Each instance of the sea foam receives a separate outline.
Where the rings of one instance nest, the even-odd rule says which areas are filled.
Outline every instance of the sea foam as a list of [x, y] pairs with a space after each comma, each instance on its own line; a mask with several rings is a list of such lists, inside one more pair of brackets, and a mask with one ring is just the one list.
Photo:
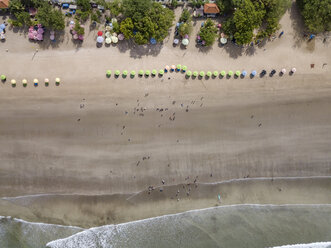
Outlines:
[[273, 247], [274, 248], [331, 248], [331, 242], [316, 242], [318, 243], [301, 244], [289, 245]]
[[[116, 225], [111, 225], [93, 228], [81, 232], [67, 238], [56, 240], [48, 243], [47, 248], [98, 248], [139, 247], [150, 248], [188, 247], [192, 248], [205, 247], [218, 247], [225, 248], [229, 247], [244, 248], [274, 247], [287, 244], [308, 243], [331, 240], [331, 205], [285, 205], [281, 206], [269, 205], [236, 205], [189, 211], [184, 213], [158, 217]], [[324, 248], [329, 246], [320, 246]]]

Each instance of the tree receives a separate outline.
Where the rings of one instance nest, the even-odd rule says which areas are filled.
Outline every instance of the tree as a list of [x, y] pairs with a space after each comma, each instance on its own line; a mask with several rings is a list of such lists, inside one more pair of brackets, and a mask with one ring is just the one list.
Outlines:
[[191, 3], [194, 8], [201, 8], [199, 7], [203, 6], [204, 2], [203, 0], [192, 0]]
[[233, 9], [233, 7], [232, 0], [216, 0], [215, 2], [220, 10], [221, 13], [228, 13], [232, 11]]
[[85, 33], [85, 31], [83, 27], [82, 28], [78, 20], [75, 20], [75, 25], [73, 29], [77, 32], [78, 35], [84, 35]]
[[172, 8], [176, 8], [178, 5], [178, 1], [176, 0], [171, 0], [171, 6]]
[[186, 9], [184, 9], [179, 20], [181, 22], [191, 22], [192, 18], [190, 12]]
[[331, 29], [331, 0], [297, 0], [297, 2], [299, 6], [306, 26], [307, 26], [308, 30], [312, 32], [317, 33], [325, 31], [330, 31]]
[[207, 19], [203, 27], [201, 27], [199, 34], [200, 38], [204, 41], [206, 46], [212, 46], [218, 36], [217, 31], [218, 33], [218, 30], [215, 25], [213, 21], [211, 19]]
[[90, 1], [88, 0], [77, 0], [77, 5], [80, 6], [83, 12], [90, 11], [91, 9]]
[[173, 23], [174, 17], [174, 12], [167, 8], [163, 8], [161, 4], [152, 2], [151, 0], [123, 0], [122, 7], [125, 20], [130, 18], [131, 22], [128, 19], [123, 25], [123, 31], [127, 31], [126, 32], [127, 37], [131, 37], [131, 29], [134, 40], [138, 44], [147, 44], [151, 38], [155, 38], [159, 42], [163, 41], [168, 34], [169, 29]]
[[121, 1], [119, 0], [115, 0], [111, 2], [108, 5], [108, 7], [110, 11], [111, 15], [115, 16], [115, 17], [119, 15], [122, 11]]
[[15, 13], [15, 16], [17, 20], [21, 25], [22, 23], [22, 26], [31, 26], [32, 22], [30, 16], [31, 15], [27, 12], [19, 12]]
[[226, 33], [233, 35], [235, 39], [237, 44], [241, 45], [250, 43], [254, 37], [253, 32], [255, 28], [259, 28], [261, 25], [266, 12], [262, 1], [252, 3], [251, 0], [235, 0], [234, 4], [235, 10], [232, 18], [227, 21], [223, 27]]
[[123, 13], [125, 17], [129, 17], [134, 21], [132, 22], [136, 22], [140, 20], [148, 13], [149, 13], [152, 7], [152, 0], [123, 0], [122, 7], [123, 5]]
[[178, 29], [179, 34], [183, 37], [186, 35], [190, 35], [190, 34], [192, 31], [192, 24], [190, 23], [184, 23], [179, 26], [179, 31]]
[[20, 0], [12, 0], [11, 2], [10, 0], [9, 6], [9, 10], [11, 14], [20, 13], [18, 12], [23, 12], [25, 9], [23, 5]]
[[56, 10], [51, 7], [48, 3], [46, 3], [42, 5], [38, 10], [36, 17], [39, 23], [48, 28], [56, 30], [63, 30], [65, 27], [64, 16], [60, 10]]
[[131, 18], [127, 18], [123, 20], [120, 25], [120, 30], [122, 34], [123, 32], [123, 34], [125, 38], [125, 39], [129, 39], [133, 37], [133, 30], [134, 26], [132, 21]]

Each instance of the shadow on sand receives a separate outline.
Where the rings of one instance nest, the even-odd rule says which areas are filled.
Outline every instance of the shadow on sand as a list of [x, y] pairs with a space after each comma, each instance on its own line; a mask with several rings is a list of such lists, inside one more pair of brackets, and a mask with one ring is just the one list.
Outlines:
[[135, 44], [132, 40], [124, 40], [116, 45], [116, 46], [120, 52], [124, 53], [129, 50], [130, 52], [130, 57], [135, 58], [140, 58], [144, 56], [157, 56], [160, 52], [163, 46], [163, 43], [158, 43], [154, 45], [149, 44], [145, 45], [139, 45]]
[[297, 2], [293, 2], [291, 7], [290, 10], [290, 18], [292, 22], [291, 24], [294, 34], [293, 33], [294, 41], [293, 47], [296, 48], [300, 48], [304, 42], [305, 41], [304, 37], [305, 29], [304, 23], [298, 6], [296, 3]]

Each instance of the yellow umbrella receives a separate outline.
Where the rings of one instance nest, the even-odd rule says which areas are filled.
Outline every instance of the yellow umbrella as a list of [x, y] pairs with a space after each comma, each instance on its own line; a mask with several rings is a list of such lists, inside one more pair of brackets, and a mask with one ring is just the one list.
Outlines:
[[16, 80], [14, 79], [12, 79], [11, 82], [12, 85], [16, 85]]
[[60, 82], [60, 78], [56, 78], [55, 81], [58, 85]]
[[24, 79], [22, 81], [23, 86], [26, 86], [27, 85], [27, 81], [28, 80]]

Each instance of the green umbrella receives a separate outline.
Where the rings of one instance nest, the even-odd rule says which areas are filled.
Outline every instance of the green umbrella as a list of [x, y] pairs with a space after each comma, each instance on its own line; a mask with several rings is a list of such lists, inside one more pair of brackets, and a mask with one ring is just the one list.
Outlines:
[[162, 76], [164, 74], [164, 70], [160, 69], [162, 70], [159, 70], [159, 74]]
[[127, 69], [126, 71], [125, 69], [122, 74], [124, 74], [122, 75], [126, 77], [128, 73]]
[[230, 70], [228, 73], [229, 76], [232, 76], [233, 75], [233, 71]]
[[146, 76], [149, 76], [150, 75], [150, 71], [148, 70], [146, 70], [145, 73]]
[[220, 74], [222, 74], [220, 75], [224, 77], [226, 74], [227, 73], [223, 70], [223, 72], [222, 70]]
[[184, 73], [187, 69], [187, 66], [183, 65], [185, 66], [182, 66], [182, 70]]
[[112, 71], [111, 70], [107, 70], [106, 72], [106, 76], [109, 77], [111, 76]]
[[235, 73], [237, 77], [239, 77], [241, 73], [238, 69]]
[[136, 74], [136, 73], [133, 69], [130, 74], [133, 78]]
[[157, 70], [153, 69], [152, 71], [152, 75], [154, 75], [154, 77], [157, 73]]
[[181, 70], [181, 65], [179, 64], [176, 66], [177, 70], [177, 71]]
[[186, 76], [190, 77], [192, 74], [192, 72], [191, 71], [187, 71], [186, 74]]
[[139, 75], [142, 76], [143, 76], [144, 72], [143, 70], [139, 70]]
[[118, 70], [116, 70], [115, 73], [116, 76], [119, 76], [120, 75], [120, 71]]
[[6, 80], [6, 76], [2, 74], [1, 76], [0, 76], [2, 81]]
[[209, 77], [213, 76], [212, 75], [212, 72], [211, 71], [207, 71], [207, 74], [205, 74]]
[[194, 71], [193, 74], [194, 77], [197, 77], [198, 76], [198, 72], [196, 71]]
[[205, 72], [204, 71], [200, 71], [199, 75], [201, 76], [199, 77], [204, 77], [205, 76]]
[[218, 75], [218, 71], [214, 71], [213, 74], [214, 77], [217, 77]]

